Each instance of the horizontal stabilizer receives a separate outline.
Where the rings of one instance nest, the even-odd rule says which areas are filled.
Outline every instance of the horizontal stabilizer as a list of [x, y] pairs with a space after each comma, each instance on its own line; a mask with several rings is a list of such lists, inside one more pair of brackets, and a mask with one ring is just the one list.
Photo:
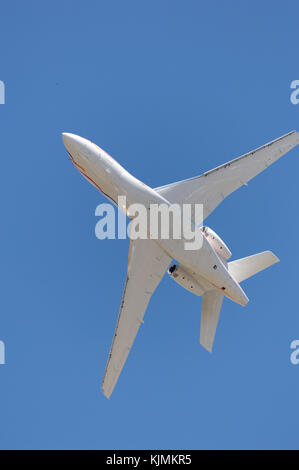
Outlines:
[[212, 290], [204, 293], [202, 297], [202, 310], [201, 315], [200, 338], [200, 344], [211, 353], [213, 345], [216, 330], [219, 318], [221, 308], [223, 300], [223, 294], [218, 290]]
[[278, 262], [280, 260], [270, 251], [266, 251], [236, 260], [228, 263], [228, 268], [229, 272], [234, 278], [238, 283], [252, 276], [265, 269]]

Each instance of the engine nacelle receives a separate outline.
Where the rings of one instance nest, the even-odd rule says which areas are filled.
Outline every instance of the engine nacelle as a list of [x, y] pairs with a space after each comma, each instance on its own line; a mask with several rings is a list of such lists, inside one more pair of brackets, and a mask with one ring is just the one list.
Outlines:
[[172, 279], [173, 279], [180, 285], [186, 289], [194, 294], [199, 296], [203, 295], [204, 291], [203, 290], [195, 279], [180, 266], [175, 264], [168, 269], [168, 273]]
[[227, 246], [223, 241], [211, 228], [204, 226], [201, 229], [204, 235], [212, 246], [218, 255], [222, 258], [226, 260], [230, 258], [233, 255]]

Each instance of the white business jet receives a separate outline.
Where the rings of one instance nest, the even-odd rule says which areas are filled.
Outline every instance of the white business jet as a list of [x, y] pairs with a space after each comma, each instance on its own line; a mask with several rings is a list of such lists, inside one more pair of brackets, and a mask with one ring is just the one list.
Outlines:
[[[167, 270], [172, 279], [194, 294], [202, 297], [200, 336], [200, 344], [211, 352], [224, 295], [243, 306], [249, 301], [239, 283], [280, 260], [271, 252], [267, 251], [230, 262], [231, 253], [228, 247], [212, 229], [203, 226], [198, 228], [202, 233], [202, 247], [197, 250], [185, 250], [184, 239], [130, 239], [127, 275], [115, 332], [102, 384], [103, 393], [109, 398], [115, 386], [130, 351], [151, 297]], [[136, 203], [143, 204], [149, 212], [151, 204], [203, 204], [203, 218], [209, 216], [224, 198], [256, 176], [299, 143], [299, 133], [293, 131], [263, 146], [199, 176], [152, 189], [134, 177], [104, 151], [91, 141], [70, 133], [63, 133], [63, 141], [71, 160], [86, 179], [117, 205], [119, 196], [126, 196], [127, 206], [122, 208], [128, 215], [126, 207]], [[171, 263], [174, 258], [176, 264]]]

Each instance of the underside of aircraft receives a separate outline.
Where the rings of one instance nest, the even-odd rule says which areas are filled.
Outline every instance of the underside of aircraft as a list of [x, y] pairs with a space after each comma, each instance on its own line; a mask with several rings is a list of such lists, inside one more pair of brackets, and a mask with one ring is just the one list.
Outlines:
[[[217, 325], [224, 296], [229, 298], [245, 306], [249, 300], [239, 283], [279, 261], [272, 252], [267, 251], [229, 262], [231, 252], [221, 238], [209, 227], [203, 226], [197, 229], [202, 231], [203, 247], [191, 256], [181, 250], [169, 240], [163, 244], [161, 239], [130, 239], [127, 274], [115, 332], [102, 384], [102, 388], [106, 397], [110, 397], [124, 365], [144, 316], [149, 301], [167, 270], [173, 280], [192, 293], [202, 297], [202, 305], [200, 335], [200, 342], [208, 351], [212, 350]], [[170, 205], [199, 204], [203, 205], [203, 219], [207, 218], [224, 199], [264, 170], [285, 154], [299, 143], [299, 133], [293, 131], [259, 148], [196, 177], [152, 189], [133, 177], [105, 152], [92, 142], [72, 134], [63, 134], [64, 143], [72, 161], [83, 175], [106, 196], [114, 201], [117, 195], [117, 187], [120, 194], [128, 193], [134, 202], [142, 201], [147, 204], [149, 200], [165, 201]]]
[[[127, 275], [116, 328], [104, 376], [102, 384], [102, 388], [106, 397], [110, 397], [132, 346], [139, 328], [141, 324], [150, 299], [167, 269], [170, 276], [177, 282], [191, 292], [202, 296], [201, 322], [200, 329], [200, 344], [211, 353], [224, 295], [219, 289], [214, 289], [203, 279], [197, 277], [184, 266], [171, 264], [172, 258], [165, 253], [154, 240], [130, 240]], [[166, 185], [154, 189], [172, 203], [203, 203], [204, 218], [208, 217], [221, 202], [234, 191], [247, 183], [299, 143], [299, 134], [294, 131], [261, 147], [205, 173], [197, 177]], [[234, 279], [239, 283], [280, 260], [271, 252], [267, 251], [240, 259], [228, 262], [226, 257], [231, 255], [223, 241], [209, 228], [203, 227], [206, 236], [227, 267]]]

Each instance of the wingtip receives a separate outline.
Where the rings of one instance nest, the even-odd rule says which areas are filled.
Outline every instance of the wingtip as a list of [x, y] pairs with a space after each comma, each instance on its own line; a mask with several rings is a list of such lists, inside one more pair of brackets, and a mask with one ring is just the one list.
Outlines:
[[103, 395], [109, 400], [111, 395], [111, 392], [110, 394], [106, 392], [102, 386], [101, 385], [100, 389]]
[[273, 261], [273, 265], [274, 264], [278, 262], [280, 262], [280, 260], [272, 251], [268, 250], [268, 252], [271, 256]]
[[200, 344], [207, 352], [212, 353], [213, 346], [208, 346], [208, 345], [203, 342], [205, 341], [200, 340]]
[[104, 383], [102, 383], [100, 389], [103, 395], [109, 400], [110, 400], [111, 395], [113, 391], [114, 390], [107, 390], [105, 386], [104, 387]]

